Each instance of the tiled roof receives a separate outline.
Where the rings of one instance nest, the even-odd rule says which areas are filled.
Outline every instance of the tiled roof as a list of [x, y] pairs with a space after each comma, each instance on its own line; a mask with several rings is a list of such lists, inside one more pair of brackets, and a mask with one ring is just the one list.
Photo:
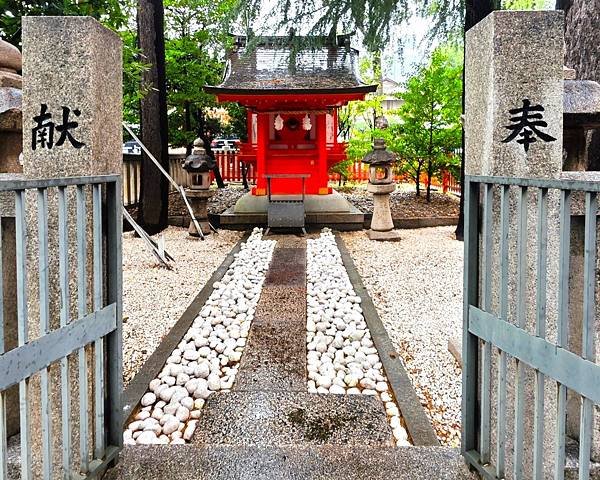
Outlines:
[[223, 82], [216, 87], [208, 87], [207, 90], [215, 92], [258, 91], [268, 92], [297, 90], [304, 91], [323, 91], [374, 90], [376, 86], [370, 86], [361, 82], [357, 74], [358, 51], [350, 47], [348, 36], [340, 36], [333, 42], [327, 42], [324, 37], [259, 37], [249, 41], [244, 37], [236, 37], [235, 47], [230, 54]]

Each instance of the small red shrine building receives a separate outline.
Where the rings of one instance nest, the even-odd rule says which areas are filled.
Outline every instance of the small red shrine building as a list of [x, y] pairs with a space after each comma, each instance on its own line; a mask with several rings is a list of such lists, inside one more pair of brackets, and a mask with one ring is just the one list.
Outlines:
[[[308, 174], [304, 188], [307, 195], [327, 195], [333, 193], [328, 184], [328, 172], [330, 167], [346, 159], [346, 143], [338, 143], [338, 108], [353, 100], [363, 100], [366, 94], [376, 90], [376, 85], [364, 85], [357, 76], [358, 51], [350, 47], [350, 35], [341, 35], [332, 40], [325, 37], [297, 37], [293, 36], [255, 37], [249, 40], [244, 36], [235, 36], [234, 47], [230, 53], [223, 82], [217, 86], [206, 86], [205, 91], [215, 94], [219, 102], [236, 102], [247, 108], [248, 141], [241, 144], [240, 154], [241, 160], [254, 164], [257, 174], [257, 182], [251, 193], [254, 197], [267, 195], [267, 180], [264, 175]], [[276, 195], [290, 195], [302, 193], [302, 180], [298, 178], [278, 178], [271, 178], [271, 194]]]

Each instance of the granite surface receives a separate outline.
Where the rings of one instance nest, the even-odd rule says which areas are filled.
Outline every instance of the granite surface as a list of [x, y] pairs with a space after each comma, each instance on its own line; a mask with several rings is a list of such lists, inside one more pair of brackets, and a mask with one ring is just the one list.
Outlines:
[[[120, 38], [91, 17], [22, 17], [23, 35], [23, 174], [30, 179], [122, 173], [122, 46]], [[84, 350], [69, 357], [69, 380], [71, 387], [71, 441], [73, 464], [81, 460], [80, 435], [85, 421], [88, 425], [87, 443], [93, 451], [94, 399], [93, 348], [89, 346]], [[68, 274], [71, 281], [68, 313], [72, 322], [80, 316], [78, 311], [76, 228], [78, 218], [85, 218], [85, 255], [88, 267], [84, 279], [87, 312], [92, 309], [93, 278], [92, 225], [92, 203], [90, 190], [86, 189], [84, 214], [77, 213], [74, 187], [67, 190], [68, 258]], [[37, 217], [35, 191], [27, 194], [28, 255], [27, 264], [28, 276], [29, 340], [43, 334], [39, 321], [38, 248]], [[61, 434], [61, 397], [59, 368], [50, 369], [50, 416], [52, 420], [53, 460], [56, 471], [60, 471], [62, 444], [67, 441]], [[39, 376], [34, 376], [30, 382], [31, 408], [31, 444], [34, 474], [39, 474], [41, 466], [42, 438]], [[49, 255], [48, 273], [50, 329], [58, 328], [61, 309], [58, 254]], [[58, 216], [56, 188], [48, 191], [48, 243], [50, 252], [58, 252]], [[43, 121], [54, 125], [54, 141], [52, 146], [38, 141], [33, 149], [34, 130], [38, 124], [34, 119], [45, 109], [52, 116]], [[84, 384], [87, 388], [88, 412], [80, 412], [79, 399]], [[80, 364], [86, 365], [82, 375], [77, 371]], [[67, 134], [60, 143], [62, 126]]]
[[185, 478], [189, 480], [215, 480], [220, 479], [251, 480], [351, 480], [474, 480], [478, 477], [469, 472], [456, 449], [441, 447], [402, 447], [398, 448], [359, 446], [349, 447], [328, 446], [292, 447], [277, 448], [271, 447], [239, 447], [222, 445], [210, 446], [181, 445], [176, 447], [154, 446], [126, 447], [121, 456], [121, 463], [105, 476], [106, 480], [127, 480], [131, 479], [158, 480], [173, 478]]
[[[563, 66], [564, 44], [563, 34], [564, 20], [562, 11], [517, 12], [513, 11], [495, 11], [468, 32], [466, 39], [466, 117], [465, 121], [466, 171], [467, 175], [503, 175], [511, 177], [560, 178], [563, 164], [563, 109], [564, 77]], [[500, 189], [493, 189], [492, 194], [492, 239], [490, 263], [480, 263], [480, 272], [488, 271], [491, 288], [487, 309], [497, 315], [500, 311], [500, 290], [502, 265], [508, 266], [507, 313], [500, 314], [513, 323], [517, 323], [516, 312], [519, 288], [517, 281], [519, 271], [536, 272], [537, 239], [534, 220], [527, 222], [525, 236], [529, 254], [524, 262], [518, 258], [516, 241], [518, 229], [519, 209], [517, 190], [510, 192], [506, 205], [508, 222], [508, 260], [501, 262], [500, 229], [501, 220]], [[534, 382], [532, 369], [523, 369], [523, 378], [526, 386], [523, 397], [524, 417], [516, 421], [513, 409], [517, 398], [515, 387], [517, 383], [515, 361], [508, 361], [506, 397], [507, 412], [505, 425], [498, 425], [498, 394], [504, 390], [498, 386], [496, 373], [491, 374], [491, 439], [492, 463], [496, 462], [496, 445], [504, 426], [506, 430], [506, 472], [512, 472], [514, 460], [514, 433], [517, 421], [523, 430], [524, 446], [523, 454], [524, 478], [532, 478], [534, 434], [533, 416], [534, 404]], [[558, 191], [550, 191], [548, 195], [548, 217], [546, 335], [551, 341], [555, 339], [558, 297]], [[546, 123], [537, 128], [554, 139], [547, 141], [534, 132], [535, 141], [526, 150], [520, 135], [512, 140], [508, 138], [513, 131], [507, 128], [519, 123], [519, 113], [509, 111], [523, 107], [525, 99], [533, 106], [542, 106], [545, 110], [537, 111]], [[552, 451], [554, 444], [556, 417], [556, 396], [547, 394], [544, 409], [546, 420], [542, 440], [546, 452]], [[527, 277], [522, 293], [526, 299], [536, 299], [536, 274], [531, 272]], [[528, 332], [535, 332], [535, 307], [531, 306], [520, 321]], [[535, 219], [537, 214], [537, 196], [531, 191], [526, 207], [528, 218]], [[549, 455], [544, 460], [544, 479], [552, 476], [554, 459]], [[491, 372], [498, 372], [499, 360], [497, 349], [492, 348]], [[480, 241], [480, 260], [486, 258]], [[480, 290], [485, 276], [480, 274]]]
[[284, 395], [279, 392], [248, 392], [232, 391], [225, 393], [218, 393], [210, 396], [205, 406], [192, 442], [196, 445], [281, 446], [298, 445], [368, 445], [393, 446], [392, 434], [382, 404], [377, 398], [361, 395], [310, 394], [306, 392], [290, 392]]

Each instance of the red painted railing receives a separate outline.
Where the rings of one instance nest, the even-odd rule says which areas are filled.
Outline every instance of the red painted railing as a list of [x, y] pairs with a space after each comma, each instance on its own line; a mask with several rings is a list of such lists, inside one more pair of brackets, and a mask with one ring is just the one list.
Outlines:
[[[237, 182], [242, 182], [242, 177], [241, 162], [236, 151], [215, 151], [215, 157], [219, 167], [221, 175], [224, 181]], [[451, 193], [460, 194], [460, 182], [447, 171], [442, 173], [441, 178], [434, 177], [431, 185], [437, 188], [441, 188], [444, 193], [451, 192]], [[369, 174], [367, 165], [360, 162], [353, 162], [349, 168], [349, 174], [347, 178], [349, 181], [362, 183], [368, 181]], [[248, 183], [252, 183], [256, 181], [256, 173], [253, 165], [246, 163]], [[411, 183], [412, 181], [409, 176], [405, 175], [395, 175], [394, 180], [399, 183]], [[338, 182], [341, 176], [337, 173], [330, 173], [329, 180], [333, 182]], [[427, 180], [426, 174], [422, 174], [421, 178], [421, 182], [424, 186]]]

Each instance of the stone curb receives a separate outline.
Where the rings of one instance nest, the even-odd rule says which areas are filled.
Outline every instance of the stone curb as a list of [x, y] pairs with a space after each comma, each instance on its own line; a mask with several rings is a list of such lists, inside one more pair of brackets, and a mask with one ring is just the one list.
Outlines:
[[[394, 228], [399, 229], [410, 229], [425, 228], [443, 226], [452, 226], [458, 224], [458, 216], [442, 216], [438, 217], [417, 217], [397, 218], [393, 219]], [[370, 228], [372, 213], [365, 213], [365, 220], [363, 226], [366, 229]]]
[[123, 395], [123, 416], [125, 423], [146, 392], [150, 381], [158, 375], [170, 354], [176, 347], [190, 327], [213, 290], [212, 285], [223, 277], [234, 259], [234, 254], [240, 250], [241, 246], [250, 236], [250, 231], [247, 231], [229, 253], [188, 307], [173, 327], [146, 361], [130, 383], [125, 389]]
[[439, 442], [432, 426], [415, 392], [411, 381], [389, 337], [373, 303], [365, 287], [350, 255], [340, 235], [335, 233], [336, 242], [341, 254], [342, 260], [354, 289], [357, 295], [361, 296], [363, 313], [375, 346], [378, 351], [385, 372], [410, 436], [415, 446], [440, 446]]
[[[414, 217], [393, 219], [394, 227], [398, 229], [410, 229], [425, 228], [443, 226], [453, 226], [458, 224], [458, 216], [441, 216], [439, 217]], [[242, 224], [221, 225], [219, 214], [209, 214], [209, 220], [215, 228], [221, 228], [229, 230], [247, 230], [250, 225]], [[350, 223], [346, 224], [342, 223], [331, 225], [326, 223], [322, 224], [311, 224], [306, 226], [311, 230], [319, 230], [323, 227], [328, 226], [333, 226], [337, 231], [346, 230], [360, 230], [356, 223]], [[188, 228], [189, 223], [189, 217], [185, 216], [169, 216], [168, 221], [169, 225]], [[370, 228], [372, 213], [365, 213], [362, 228], [366, 229]], [[255, 226], [265, 226], [263, 222], [257, 222]]]

